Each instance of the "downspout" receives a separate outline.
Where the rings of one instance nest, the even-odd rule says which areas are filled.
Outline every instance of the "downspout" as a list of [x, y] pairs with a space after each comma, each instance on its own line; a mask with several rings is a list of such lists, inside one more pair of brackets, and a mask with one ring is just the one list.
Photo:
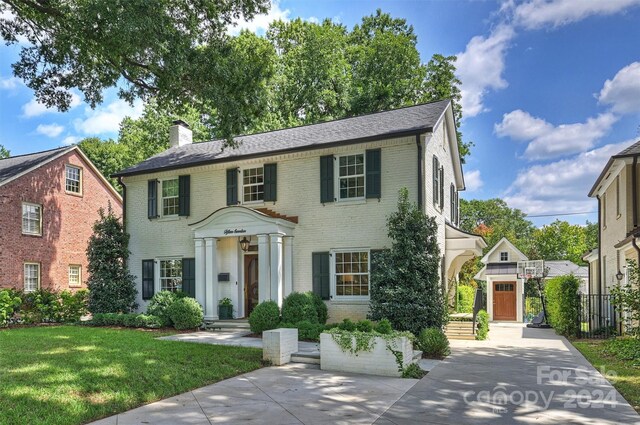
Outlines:
[[123, 203], [122, 216], [123, 228], [126, 233], [126, 186], [122, 181], [122, 177], [118, 177], [118, 182], [119, 184], [122, 188], [122, 197]]
[[602, 247], [601, 243], [602, 239], [602, 229], [601, 216], [602, 218], [601, 209], [601, 199], [600, 195], [597, 195], [598, 209], [597, 207], [598, 215], [598, 224], [599, 222], [598, 231], [598, 248], [599, 246], [598, 253], [598, 295], [602, 295]]
[[420, 139], [420, 134], [416, 134], [417, 156], [418, 178], [418, 206], [421, 210], [423, 206], [423, 160], [422, 147]]

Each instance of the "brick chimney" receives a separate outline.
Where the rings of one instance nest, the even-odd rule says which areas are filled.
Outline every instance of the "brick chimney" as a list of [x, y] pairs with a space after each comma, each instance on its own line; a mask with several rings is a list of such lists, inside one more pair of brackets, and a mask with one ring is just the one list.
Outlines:
[[192, 131], [187, 123], [181, 120], [175, 120], [170, 128], [170, 148], [177, 147], [181, 147], [192, 143]]

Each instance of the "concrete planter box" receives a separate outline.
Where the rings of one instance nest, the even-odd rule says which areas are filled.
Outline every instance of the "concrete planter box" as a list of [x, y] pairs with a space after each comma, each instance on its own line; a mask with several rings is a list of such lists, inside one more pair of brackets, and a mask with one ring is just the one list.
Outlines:
[[[399, 377], [401, 374], [398, 370], [398, 365], [395, 357], [391, 351], [387, 349], [387, 343], [382, 337], [375, 337], [372, 350], [368, 352], [359, 352], [354, 355], [348, 352], [343, 352], [339, 345], [334, 341], [332, 335], [327, 333], [320, 334], [320, 362], [322, 370], [339, 371], [385, 376]], [[392, 346], [403, 353], [403, 367], [405, 367], [413, 361], [413, 347], [411, 341], [405, 337], [398, 337], [393, 342]]]

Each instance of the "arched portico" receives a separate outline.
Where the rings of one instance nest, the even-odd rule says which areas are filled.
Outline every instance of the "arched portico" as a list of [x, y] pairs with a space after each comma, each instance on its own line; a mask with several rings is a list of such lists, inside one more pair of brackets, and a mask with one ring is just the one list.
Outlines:
[[[231, 206], [217, 210], [202, 220], [191, 225], [194, 232], [196, 279], [196, 298], [204, 307], [206, 320], [214, 320], [218, 318], [217, 307], [220, 296], [218, 277], [221, 251], [219, 246], [222, 239], [229, 238], [236, 239], [246, 237], [257, 241], [258, 273], [258, 296], [260, 302], [271, 299], [281, 305], [282, 299], [292, 291], [292, 281], [293, 233], [297, 219], [293, 217], [285, 217], [267, 209], [258, 210], [241, 206]], [[235, 256], [239, 276], [245, 276], [240, 266], [244, 254], [237, 244], [226, 244], [225, 257]], [[246, 316], [244, 282], [239, 277], [236, 309], [238, 317]]]

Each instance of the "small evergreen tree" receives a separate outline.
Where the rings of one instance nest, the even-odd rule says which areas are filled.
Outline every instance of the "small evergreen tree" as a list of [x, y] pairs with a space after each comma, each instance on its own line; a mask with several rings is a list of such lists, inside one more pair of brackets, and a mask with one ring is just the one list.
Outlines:
[[440, 251], [437, 240], [437, 225], [434, 218], [429, 217], [414, 204], [408, 202], [408, 189], [404, 188], [399, 192], [398, 210], [390, 215], [387, 220], [388, 235], [392, 242], [391, 248], [380, 252], [372, 258], [370, 304], [370, 318], [374, 320], [388, 319], [395, 330], [407, 330], [417, 335], [425, 328], [441, 328], [446, 320], [446, 307], [439, 280]]
[[134, 277], [128, 271], [126, 263], [129, 255], [128, 247], [129, 235], [124, 230], [124, 226], [109, 205], [107, 214], [101, 207], [99, 211], [100, 218], [94, 223], [92, 236], [90, 237], [87, 249], [89, 280], [88, 278], [89, 298], [88, 306], [91, 313], [128, 313], [137, 307], [135, 300], [137, 292], [135, 286]]

